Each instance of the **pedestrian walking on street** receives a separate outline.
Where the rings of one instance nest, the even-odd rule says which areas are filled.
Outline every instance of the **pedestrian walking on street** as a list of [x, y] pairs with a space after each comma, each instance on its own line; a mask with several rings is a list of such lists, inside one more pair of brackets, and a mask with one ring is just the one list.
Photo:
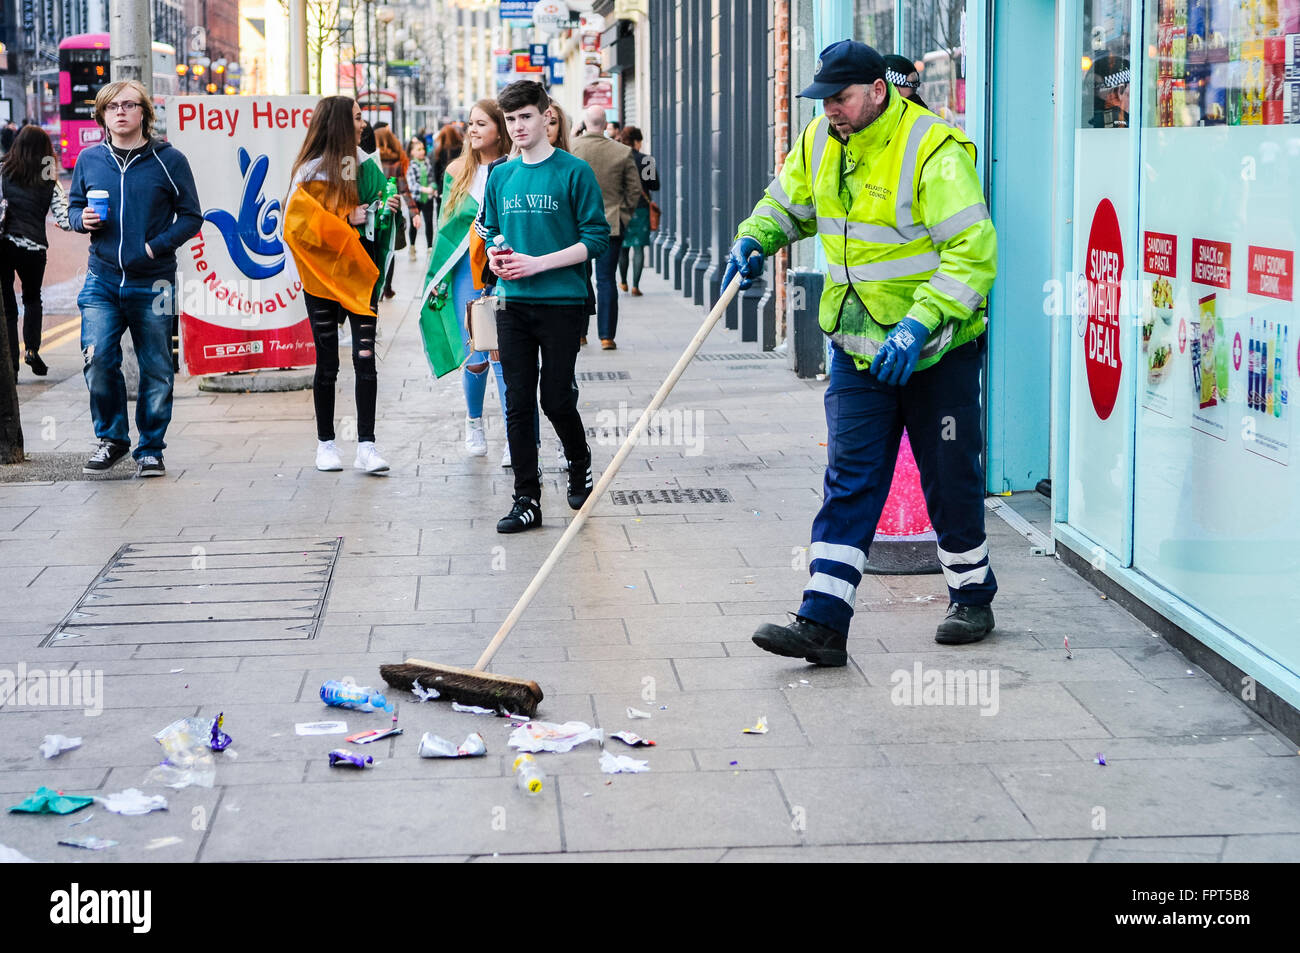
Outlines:
[[[292, 167], [290, 193], [286, 203], [284, 236], [298, 268], [316, 350], [313, 398], [318, 439], [316, 470], [341, 471], [342, 460], [335, 442], [334, 416], [336, 383], [339, 370], [339, 327], [345, 320], [350, 324], [358, 436], [354, 468], [367, 473], [382, 473], [390, 468], [376, 447], [375, 424], [378, 387], [375, 344], [380, 269], [361, 240], [360, 232], [375, 215], [387, 183], [381, 170], [359, 150], [363, 123], [360, 107], [350, 96], [325, 96], [314, 108], [306, 137]], [[393, 196], [386, 205], [392, 215], [400, 213], [399, 197]]]
[[[496, 379], [501, 408], [506, 408], [506, 382], [497, 353], [471, 350], [465, 311], [470, 301], [479, 295], [483, 279], [471, 262], [470, 248], [472, 225], [479, 212], [490, 165], [509, 152], [511, 145], [502, 111], [495, 100], [484, 99], [472, 108], [467, 132], [468, 146], [447, 168], [442, 184], [443, 198], [435, 247], [430, 259], [419, 325], [431, 369], [437, 378], [463, 366], [462, 382], [466, 403], [465, 452], [472, 456], [486, 456], [488, 451], [483, 413], [489, 363]], [[508, 466], [509, 456], [502, 460]]]
[[914, 62], [903, 56], [896, 54], [891, 54], [884, 57], [887, 70], [887, 81], [894, 86], [902, 97], [911, 101], [924, 108], [930, 109], [919, 93], [920, 83], [920, 75]]
[[[395, 181], [402, 205], [413, 223], [419, 213], [408, 183], [409, 159], [396, 135], [389, 126], [384, 126], [376, 131], [376, 142], [384, 176]], [[394, 248], [400, 250], [407, 245], [406, 238], [407, 227], [399, 210], [395, 223]], [[383, 295], [385, 299], [392, 299], [395, 295], [391, 280], [396, 263], [390, 255], [385, 271], [385, 286]]]
[[554, 148], [571, 153], [570, 142], [569, 120], [564, 110], [556, 103], [552, 102], [547, 111], [547, 125], [546, 129], [548, 141]]
[[552, 146], [546, 134], [548, 98], [541, 84], [525, 80], [507, 85], [499, 99], [512, 137], [523, 154], [497, 168], [488, 183], [483, 201], [482, 236], [489, 249], [491, 271], [497, 275], [504, 306], [498, 313], [497, 330], [507, 385], [507, 436], [514, 462], [514, 499], [511, 511], [496, 524], [498, 533], [515, 533], [541, 527], [541, 476], [535, 441], [535, 418], [539, 383], [542, 409], [560, 437], [568, 464], [568, 504], [577, 511], [592, 491], [591, 456], [579, 410], [575, 371], [579, 332], [586, 319], [587, 286], [584, 263], [605, 251], [609, 230], [601, 190], [590, 165]]
[[624, 232], [640, 200], [641, 195], [640, 176], [630, 148], [605, 136], [607, 121], [603, 107], [593, 105], [584, 112], [585, 133], [572, 141], [572, 153], [592, 166], [601, 189], [610, 235], [607, 248], [595, 263], [598, 335], [604, 350], [615, 350], [618, 315], [616, 275]]
[[0, 292], [3, 298], [12, 364], [17, 377], [19, 349], [17, 302], [14, 287], [15, 274], [22, 283], [24, 361], [38, 377], [46, 375], [49, 369], [39, 355], [42, 331], [43, 312], [41, 291], [47, 262], [46, 218], [51, 212], [60, 228], [70, 230], [67, 197], [57, 179], [55, 151], [48, 134], [38, 126], [27, 126], [14, 140], [0, 165], [0, 193], [7, 204], [0, 229], [4, 240], [0, 242]]
[[887, 80], [885, 60], [870, 47], [846, 39], [823, 50], [813, 84], [799, 95], [824, 101], [823, 112], [803, 129], [781, 170], [747, 220], [740, 224], [723, 280], [740, 273], [743, 287], [762, 274], [764, 257], [799, 239], [819, 235], [829, 268], [818, 321], [831, 340], [830, 382], [825, 397], [828, 432], [824, 501], [812, 527], [810, 581], [793, 624], [760, 626], [752, 641], [769, 652], [830, 666], [846, 665], [848, 631], [859, 583], [889, 489], [903, 429], [909, 434], [951, 599], [946, 618], [937, 628], [936, 642], [951, 644], [980, 641], [994, 628], [991, 604], [997, 587], [985, 541], [980, 380], [986, 319], [982, 310], [996, 274], [996, 238], [974, 163], [975, 148], [963, 132], [901, 97]]
[[416, 240], [421, 219], [423, 220], [428, 254], [432, 253], [434, 238], [434, 194], [435, 190], [431, 163], [427, 159], [426, 147], [423, 139], [417, 137], [412, 139], [409, 150], [410, 163], [407, 174], [407, 184], [419, 214], [411, 217], [409, 239], [410, 257], [413, 261], [416, 257]]
[[627, 226], [623, 239], [619, 262], [620, 288], [624, 291], [629, 291], [628, 278], [629, 262], [632, 276], [630, 294], [640, 297], [639, 282], [644, 267], [645, 251], [649, 243], [651, 229], [649, 192], [658, 190], [660, 186], [653, 157], [640, 151], [643, 140], [641, 132], [637, 126], [626, 126], [621, 134], [621, 141], [632, 149], [633, 158], [637, 166], [641, 190], [640, 200]]
[[433, 163], [432, 171], [435, 188], [435, 201], [439, 204], [435, 216], [441, 219], [441, 205], [445, 197], [442, 188], [447, 169], [462, 153], [464, 147], [462, 131], [454, 124], [448, 123], [441, 128], [435, 139], [435, 144], [431, 152]]
[[7, 153], [12, 147], [19, 129], [11, 119], [10, 119], [5, 121], [2, 129], [0, 129], [0, 152]]
[[172, 416], [173, 382], [172, 332], [177, 248], [200, 231], [202, 215], [190, 166], [184, 155], [164, 140], [152, 138], [155, 117], [152, 99], [139, 81], [125, 80], [106, 84], [95, 97], [94, 116], [107, 138], [80, 153], [74, 170], [69, 203], [69, 223], [75, 231], [91, 233], [87, 279], [77, 300], [82, 316], [81, 343], [92, 418], [99, 447], [82, 468], [87, 472], [105, 472], [130, 451], [126, 387], [121, 368], [121, 337], [130, 329], [140, 373], [136, 418], [138, 439], [134, 453], [139, 477], [163, 476], [165, 435]]

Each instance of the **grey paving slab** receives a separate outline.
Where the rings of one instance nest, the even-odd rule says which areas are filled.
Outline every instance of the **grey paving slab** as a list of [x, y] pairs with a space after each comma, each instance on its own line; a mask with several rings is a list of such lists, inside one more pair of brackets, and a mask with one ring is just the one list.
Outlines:
[[[557, 851], [561, 849], [560, 819], [552, 796], [528, 798], [521, 795], [511, 780], [503, 778], [481, 779], [373, 781], [377, 774], [364, 771], [348, 782], [312, 785], [276, 784], [262, 786], [255, 799], [247, 797], [238, 813], [216, 812], [200, 860], [211, 862], [332, 858], [353, 851], [340, 846], [340, 832], [347, 832], [346, 842], [367, 844], [367, 852], [394, 857], [455, 853], [487, 854], [504, 848], [515, 851]], [[397, 812], [366, 809], [382, 788], [384, 799], [413, 807]]]
[[1224, 846], [1225, 838], [1218, 836], [1195, 837], [1117, 837], [1104, 839], [1097, 843], [1089, 860], [1096, 863], [1218, 863]]
[[725, 852], [722, 848], [707, 849], [655, 850], [633, 850], [618, 852], [586, 851], [579, 853], [547, 854], [524, 854], [502, 853], [493, 856], [479, 855], [470, 860], [474, 863], [623, 863], [635, 864], [658, 863], [688, 863], [692, 864], [717, 862]]
[[1174, 737], [1128, 738], [1106, 738], [1070, 740], [1063, 743], [1082, 758], [1091, 759], [1099, 749], [1103, 751], [1107, 759], [1160, 759], [1270, 757], [1295, 757], [1296, 749], [1268, 732], [1249, 735], [1217, 735]]
[[992, 710], [992, 706], [945, 704], [935, 705], [893, 704], [889, 687], [865, 690], [835, 689], [788, 693], [787, 698], [810, 741], [815, 744], [914, 743], [943, 738], [956, 742], [999, 740], [1045, 740], [1078, 737], [1097, 737], [1107, 734], [1098, 721], [1059, 685], [1047, 684], [1000, 688], [996, 713], [985, 717], [980, 710]]
[[1206, 680], [1195, 678], [1126, 682], [1069, 681], [1065, 687], [1111, 734], [1122, 737], [1143, 736], [1227, 735], [1259, 732], [1264, 730], [1262, 723], [1239, 702]]
[[676, 661], [675, 666], [684, 689], [691, 692], [734, 688], [781, 688], [805, 678], [819, 689], [844, 689], [864, 686], [863, 674], [854, 666], [831, 668], [814, 666], [800, 660], [765, 654], [763, 658], [683, 658]]
[[[712, 749], [759, 751], [777, 747], [788, 749], [807, 745], [784, 694], [778, 691], [731, 691], [700, 693], [659, 694], [648, 700], [639, 685], [623, 692], [595, 694], [596, 719], [606, 731], [628, 730], [657, 742], [663, 750]], [[753, 726], [761, 716], [766, 716], [770, 731], [765, 735], [743, 735], [743, 729]], [[650, 713], [651, 719], [628, 719], [626, 713], [628, 707]]]
[[1046, 836], [1084, 836], [1093, 830], [1094, 818], [1104, 819], [1106, 834], [1123, 836], [1150, 835], [1177, 836], [1241, 833], [1300, 833], [1300, 759], [1256, 758], [1116, 761], [1108, 757], [1106, 768], [1092, 763], [1057, 764], [1043, 769], [1032, 766], [990, 766], [1038, 832]]
[[[222, 673], [194, 673], [186, 680], [179, 680], [170, 675], [105, 675], [103, 679], [103, 704], [105, 708], [136, 708], [146, 699], [150, 706], [161, 708], [192, 708], [209, 699], [231, 700], [264, 697], [281, 697], [295, 692], [301, 677], [300, 673], [259, 672], [242, 675], [236, 679], [224, 677]], [[12, 700], [2, 708], [6, 717], [17, 711], [54, 710], [54, 705], [42, 709], [32, 705], [18, 705]]]
[[1225, 838], [1225, 843], [1221, 858], [1224, 863], [1300, 862], [1300, 834], [1272, 835], [1232, 835]]
[[1002, 863], [1085, 863], [1093, 849], [1092, 841], [1074, 840], [1029, 840], [1025, 841], [974, 841], [945, 843], [891, 844], [847, 846], [802, 846], [795, 848], [732, 848], [720, 860], [725, 863]]
[[[739, 775], [700, 771], [692, 775], [652, 773], [609, 778], [599, 774], [560, 779], [558, 786], [564, 818], [567, 851], [690, 848], [730, 846], [787, 845], [799, 842], [772, 772], [743, 772]], [[581, 796], [588, 790], [593, 794], [588, 799]]]
[[1024, 817], [1019, 808], [987, 767], [975, 765], [917, 765], [893, 767], [781, 770], [776, 773], [793, 814], [802, 822], [801, 841], [817, 844], [1030, 838], [1039, 833]]

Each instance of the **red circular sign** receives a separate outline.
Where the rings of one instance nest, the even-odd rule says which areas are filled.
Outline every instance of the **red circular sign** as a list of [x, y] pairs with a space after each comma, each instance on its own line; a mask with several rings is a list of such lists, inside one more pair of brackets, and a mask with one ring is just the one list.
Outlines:
[[1241, 365], [1242, 357], [1242, 347], [1241, 336], [1238, 331], [1234, 337], [1232, 353], [1234, 370], [1239, 370]]
[[1112, 412], [1117, 398], [1122, 370], [1120, 351], [1120, 299], [1124, 260], [1122, 237], [1116, 212], [1109, 199], [1103, 199], [1095, 211], [1089, 236], [1085, 266], [1088, 301], [1088, 316], [1084, 346], [1085, 363], [1091, 399], [1099, 419], [1107, 420]]

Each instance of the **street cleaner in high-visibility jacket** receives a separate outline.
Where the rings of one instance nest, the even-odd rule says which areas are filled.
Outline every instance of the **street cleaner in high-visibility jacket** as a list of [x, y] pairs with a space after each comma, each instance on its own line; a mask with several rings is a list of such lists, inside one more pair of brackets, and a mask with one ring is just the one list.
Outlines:
[[764, 257], [801, 238], [819, 235], [829, 267], [818, 320], [831, 342], [829, 384], [825, 397], [828, 457], [823, 504], [812, 527], [809, 583], [792, 624], [760, 626], [752, 641], [769, 652], [832, 667], [847, 663], [847, 634], [868, 552], [890, 487], [903, 429], [909, 433], [951, 600], [945, 619], [938, 627], [935, 641], [949, 645], [982, 640], [995, 626], [990, 605], [996, 591], [984, 529], [981, 386], [985, 301], [996, 275], [996, 237], [974, 164], [975, 147], [962, 131], [899, 95], [887, 80], [885, 60], [869, 46], [845, 40], [823, 50], [813, 82], [800, 96], [824, 100], [824, 113], [804, 127], [780, 173], [736, 233], [723, 284], [739, 271], [743, 288], [762, 273]]

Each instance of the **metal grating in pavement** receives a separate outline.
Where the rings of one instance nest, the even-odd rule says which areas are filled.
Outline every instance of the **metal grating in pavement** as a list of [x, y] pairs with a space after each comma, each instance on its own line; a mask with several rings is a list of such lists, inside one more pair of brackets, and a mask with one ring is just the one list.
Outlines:
[[575, 375], [578, 382], [592, 382], [615, 381], [629, 380], [631, 377], [630, 372], [623, 370], [615, 371], [587, 371], [579, 372]]
[[751, 352], [700, 353], [696, 355], [694, 359], [700, 361], [738, 361], [761, 360], [778, 360], [781, 356], [769, 351], [749, 351]]
[[661, 503], [724, 503], [735, 502], [729, 490], [718, 488], [674, 488], [670, 489], [620, 490], [610, 492], [611, 502], [615, 505], [635, 505]]
[[117, 551], [77, 603], [40, 645], [60, 645], [72, 640], [78, 645], [152, 644], [312, 639], [318, 630], [342, 538], [311, 538], [181, 542], [126, 543]]

